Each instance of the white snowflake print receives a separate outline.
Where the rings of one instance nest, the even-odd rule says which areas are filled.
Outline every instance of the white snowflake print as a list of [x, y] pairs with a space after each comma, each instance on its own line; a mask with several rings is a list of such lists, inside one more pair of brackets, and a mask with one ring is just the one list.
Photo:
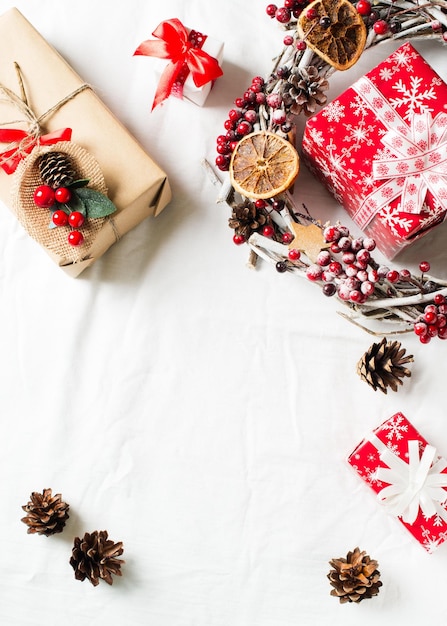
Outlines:
[[322, 112], [322, 115], [327, 118], [328, 122], [339, 122], [344, 116], [345, 106], [335, 99], [334, 101], [330, 103], [326, 106]]
[[355, 116], [364, 118], [370, 111], [369, 107], [366, 101], [360, 96], [356, 95], [350, 103], [350, 108], [352, 108]]
[[410, 119], [413, 113], [417, 112], [433, 112], [433, 108], [429, 107], [425, 101], [436, 100], [436, 93], [433, 86], [423, 91], [419, 90], [422, 82], [422, 77], [414, 76], [410, 75], [410, 86], [406, 85], [402, 79], [399, 79], [396, 84], [391, 87], [402, 95], [395, 98], [390, 98], [390, 104], [396, 109], [400, 107], [407, 107], [404, 117], [406, 120]]
[[309, 133], [311, 138], [314, 143], [315, 144], [320, 147], [324, 145], [324, 136], [322, 131], [315, 128], [312, 128]]
[[367, 456], [367, 460], [372, 463], [376, 461], [376, 454], [374, 453], [369, 453]]
[[404, 423], [404, 419], [402, 415], [397, 415], [392, 418], [383, 426], [384, 430], [388, 431], [386, 435], [387, 439], [392, 440], [394, 436], [397, 441], [403, 439], [403, 434], [401, 433], [406, 433], [408, 430], [408, 425]]
[[440, 543], [440, 539], [439, 539], [434, 536], [428, 536], [424, 539], [423, 544], [424, 548], [430, 553], [434, 552], [434, 550], [438, 547]]
[[396, 237], [401, 236], [398, 228], [407, 233], [410, 231], [413, 226], [414, 221], [407, 217], [402, 216], [400, 212], [400, 203], [395, 207], [391, 207], [389, 204], [383, 207], [378, 214], [378, 219], [387, 226]]
[[390, 81], [393, 76], [396, 72], [398, 68], [397, 65], [393, 67], [395, 68], [384, 67], [379, 71], [379, 75], [381, 80], [385, 82]]
[[408, 45], [405, 45], [400, 48], [387, 59], [387, 63], [398, 68], [400, 70], [401, 68], [410, 71], [412, 70], [412, 60], [416, 59], [417, 55], [415, 51], [411, 49]]
[[363, 471], [363, 475], [364, 475], [367, 482], [372, 485], [376, 484], [378, 488], [382, 488], [383, 484], [380, 480], [377, 479], [377, 469], [373, 469], [366, 467], [364, 467]]
[[387, 447], [391, 452], [397, 456], [400, 456], [400, 452], [397, 444], [392, 444], [390, 440], [388, 443], [387, 441]]

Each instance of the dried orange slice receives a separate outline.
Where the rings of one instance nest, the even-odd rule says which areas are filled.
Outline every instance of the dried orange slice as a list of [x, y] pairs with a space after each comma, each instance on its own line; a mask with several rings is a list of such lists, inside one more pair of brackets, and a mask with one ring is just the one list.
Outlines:
[[[366, 27], [361, 16], [349, 0], [316, 0], [307, 6], [306, 10], [302, 12], [298, 20], [297, 29], [301, 38], [305, 39], [307, 45], [323, 59], [337, 70], [345, 70], [354, 65], [361, 55], [365, 46], [367, 33]], [[313, 9], [317, 12], [317, 16], [314, 20], [308, 18], [309, 9]], [[330, 25], [320, 23], [321, 18], [330, 18]]]
[[249, 134], [240, 140], [233, 153], [230, 164], [230, 177], [234, 189], [244, 196], [256, 199], [265, 199], [274, 197], [291, 187], [299, 171], [299, 159], [297, 151], [288, 141], [273, 133], [265, 131], [259, 131]]

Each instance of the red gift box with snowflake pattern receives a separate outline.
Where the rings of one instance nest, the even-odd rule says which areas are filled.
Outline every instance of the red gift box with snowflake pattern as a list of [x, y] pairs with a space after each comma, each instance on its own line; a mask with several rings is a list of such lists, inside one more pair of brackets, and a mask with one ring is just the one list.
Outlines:
[[411, 44], [406, 43], [370, 72], [358, 80], [340, 96], [307, 121], [302, 144], [302, 158], [312, 172], [316, 174], [364, 232], [375, 239], [378, 247], [389, 259], [442, 221], [447, 211], [447, 113], [444, 106], [447, 101], [447, 86]]
[[447, 539], [447, 462], [424, 438], [402, 413], [396, 413], [377, 428], [358, 445], [348, 458], [348, 462], [376, 494], [380, 504], [400, 521], [427, 551], [431, 552]]

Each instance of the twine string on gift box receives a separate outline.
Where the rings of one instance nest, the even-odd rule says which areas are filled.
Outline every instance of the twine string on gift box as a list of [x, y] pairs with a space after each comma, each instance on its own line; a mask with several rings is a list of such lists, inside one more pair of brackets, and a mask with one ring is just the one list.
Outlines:
[[419, 441], [411, 439], [408, 443], [408, 462], [406, 462], [389, 449], [374, 433], [369, 439], [379, 452], [380, 458], [388, 467], [377, 467], [374, 477], [379, 481], [387, 482], [387, 486], [380, 490], [377, 496], [380, 502], [386, 506], [391, 512], [409, 524], [413, 524], [418, 516], [420, 508], [425, 517], [430, 518], [437, 515], [447, 523], [447, 511], [442, 505], [447, 501], [447, 491], [443, 488], [447, 486], [447, 473], [443, 473], [447, 466], [447, 461], [441, 457], [436, 458], [436, 448], [430, 445], [426, 445], [420, 457], [419, 452]]
[[0, 126], [12, 126], [26, 122], [29, 126], [27, 131], [14, 128], [8, 128], [0, 129], [0, 143], [8, 143], [7, 149], [0, 154], [0, 166], [9, 174], [14, 172], [19, 162], [29, 154], [36, 145], [50, 145], [57, 142], [71, 139], [71, 129], [63, 128], [44, 135], [41, 126], [42, 121], [50, 116], [86, 89], [92, 88], [85, 82], [38, 117], [28, 104], [27, 98], [20, 66], [14, 63], [17, 75], [21, 96], [14, 93], [11, 89], [0, 83], [0, 89], [7, 97], [6, 102], [18, 108], [25, 118], [1, 123]]

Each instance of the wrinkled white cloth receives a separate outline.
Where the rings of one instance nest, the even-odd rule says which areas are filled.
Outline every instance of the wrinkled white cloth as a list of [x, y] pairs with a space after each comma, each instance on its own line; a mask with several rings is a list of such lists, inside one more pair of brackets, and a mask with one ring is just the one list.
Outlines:
[[[414, 357], [413, 374], [397, 393], [376, 393], [356, 376], [356, 363], [375, 339], [337, 315], [337, 305], [312, 284], [261, 263], [255, 272], [246, 268], [248, 249], [233, 245], [226, 207], [216, 204], [217, 191], [202, 169], [201, 159], [215, 160], [215, 141], [234, 99], [245, 91], [254, 75], [266, 76], [282, 46], [283, 30], [265, 14], [265, 3], [256, 0], [212, 2], [202, 0], [130, 1], [2, 0], [0, 10], [16, 5], [95, 91], [169, 174], [175, 198], [159, 217], [139, 224], [78, 279], [68, 278], [26, 234], [6, 207], [0, 211], [0, 477], [1, 511], [0, 624], [7, 626], [43, 625], [90, 626], [219, 626], [364, 625], [420, 624], [429, 606], [432, 620], [445, 618], [447, 547], [429, 556], [393, 517], [387, 515], [344, 460], [364, 434], [397, 411], [402, 411], [441, 453], [447, 455], [443, 367], [447, 346], [439, 340], [423, 347], [412, 334], [399, 337]], [[151, 58], [131, 56], [162, 20], [173, 18], [225, 42], [223, 77], [217, 81], [204, 108], [172, 98], [151, 113], [156, 84]], [[73, 537], [103, 528], [124, 545], [123, 575], [111, 587], [75, 581], [69, 562]], [[330, 594], [328, 561], [358, 546], [379, 562], [383, 583], [379, 596], [356, 607], [342, 606]], [[20, 520], [30, 493], [48, 487], [70, 503], [70, 518], [63, 533], [51, 538], [29, 535]], [[321, 221], [340, 219], [356, 232], [342, 210], [303, 167], [294, 194]], [[442, 237], [434, 233], [401, 256], [396, 265], [416, 268], [420, 260], [431, 260], [433, 274], [446, 278], [446, 253]], [[332, 76], [329, 97], [333, 98], [397, 47], [392, 43], [365, 54], [353, 69]], [[445, 49], [436, 43], [414, 43], [446, 80]]]

